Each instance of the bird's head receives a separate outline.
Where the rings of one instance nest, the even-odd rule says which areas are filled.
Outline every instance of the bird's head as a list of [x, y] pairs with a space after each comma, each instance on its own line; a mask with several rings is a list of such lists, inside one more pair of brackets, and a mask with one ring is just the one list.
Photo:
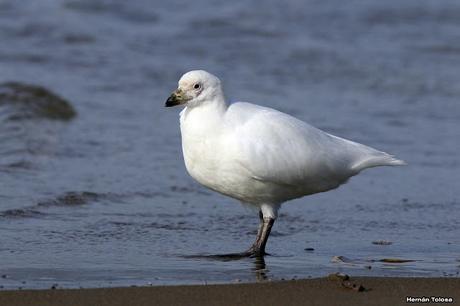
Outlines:
[[194, 107], [223, 96], [221, 84], [220, 80], [215, 76], [203, 70], [194, 70], [184, 74], [180, 79], [178, 83], [178, 88], [170, 95], [165, 104], [166, 107], [170, 107], [178, 105], [184, 105], [188, 107]]

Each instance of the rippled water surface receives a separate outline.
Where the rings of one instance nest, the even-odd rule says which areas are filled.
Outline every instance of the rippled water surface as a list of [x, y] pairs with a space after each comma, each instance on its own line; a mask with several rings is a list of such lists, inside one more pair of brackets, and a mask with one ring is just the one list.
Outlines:
[[[0, 0], [0, 82], [40, 85], [70, 102], [78, 115], [64, 121], [40, 116], [23, 116], [24, 105], [3, 100], [0, 92], [0, 288], [84, 287], [208, 283], [319, 277], [339, 270], [354, 275], [387, 276], [458, 276], [460, 263], [460, 200], [458, 190], [460, 177], [460, 4], [456, 1], [301, 1], [277, 2], [181, 1], [168, 2], [91, 0], [22, 1]], [[164, 109], [164, 102], [183, 72], [199, 67], [221, 76], [229, 101], [244, 100], [277, 108], [334, 134], [386, 150], [409, 162], [409, 167], [370, 169], [335, 191], [292, 201], [284, 206], [268, 244], [269, 255], [263, 263], [254, 259], [219, 261], [194, 256], [242, 251], [253, 241], [258, 222], [257, 213], [243, 208], [235, 201], [202, 188], [186, 174], [181, 154], [177, 109]], [[379, 260], [396, 258], [414, 261], [388, 264]], [[390, 246], [372, 243], [390, 240]]]

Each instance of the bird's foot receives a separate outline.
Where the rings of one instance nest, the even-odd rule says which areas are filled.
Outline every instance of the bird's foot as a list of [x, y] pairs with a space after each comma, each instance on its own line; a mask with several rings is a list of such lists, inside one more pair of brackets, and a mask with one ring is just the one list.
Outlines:
[[262, 257], [269, 254], [265, 252], [266, 251], [259, 248], [252, 246], [249, 249], [244, 252], [240, 253], [243, 257], [252, 257], [250, 258], [258, 257]]
[[247, 250], [243, 252], [234, 253], [222, 254], [212, 255], [208, 255], [205, 257], [223, 260], [236, 260], [246, 258], [262, 258], [266, 255], [271, 255], [262, 250], [252, 247]]

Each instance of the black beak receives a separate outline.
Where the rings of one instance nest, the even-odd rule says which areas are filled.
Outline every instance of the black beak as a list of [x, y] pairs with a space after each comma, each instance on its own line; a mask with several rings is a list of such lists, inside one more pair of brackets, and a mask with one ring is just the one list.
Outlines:
[[170, 97], [168, 97], [167, 101], [165, 103], [165, 107], [172, 107], [180, 104], [180, 102], [177, 98], [176, 94], [174, 93], [172, 93]]

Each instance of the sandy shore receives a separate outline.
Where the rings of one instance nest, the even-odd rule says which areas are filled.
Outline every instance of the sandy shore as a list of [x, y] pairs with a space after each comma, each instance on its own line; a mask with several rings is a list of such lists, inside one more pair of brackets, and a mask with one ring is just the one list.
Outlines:
[[[262, 305], [367, 305], [406, 305], [406, 297], [437, 297], [449, 297], [453, 299], [453, 303], [443, 303], [447, 305], [460, 305], [460, 278], [382, 278], [360, 277], [344, 282], [338, 279], [327, 278], [246, 284], [180, 286], [142, 287], [118, 288], [76, 289], [36, 290], [8, 291], [0, 291], [0, 305], [51, 305], [62, 306], [71, 305], [75, 306], [82, 305], [114, 306], [141, 305]], [[411, 303], [415, 305], [422, 303]]]

